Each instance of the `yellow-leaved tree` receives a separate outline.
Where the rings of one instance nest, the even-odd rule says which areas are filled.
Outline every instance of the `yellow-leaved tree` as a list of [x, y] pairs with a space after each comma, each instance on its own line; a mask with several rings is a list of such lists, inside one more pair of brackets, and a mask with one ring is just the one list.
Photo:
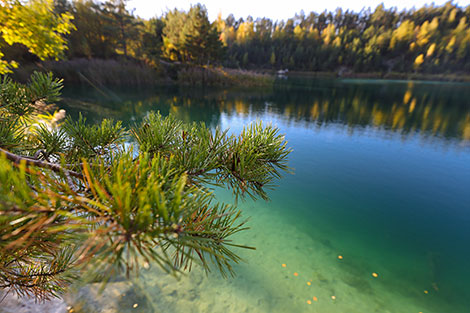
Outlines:
[[64, 35], [68, 34], [74, 27], [71, 21], [74, 17], [68, 13], [58, 14], [54, 13], [53, 0], [32, 0], [28, 1], [10, 0], [0, 0], [0, 38], [0, 74], [11, 72], [11, 69], [18, 66], [17, 62], [3, 59], [4, 55], [1, 50], [2, 44], [12, 45], [16, 43], [26, 46], [31, 53], [36, 55], [42, 60], [49, 58], [59, 59], [67, 47]]

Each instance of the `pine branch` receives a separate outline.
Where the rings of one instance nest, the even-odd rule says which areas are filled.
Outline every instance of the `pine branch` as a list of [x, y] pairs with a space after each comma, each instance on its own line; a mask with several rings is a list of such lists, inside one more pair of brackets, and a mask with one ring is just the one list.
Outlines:
[[[222, 275], [233, 274], [232, 264], [241, 260], [232, 248], [251, 248], [231, 242], [230, 236], [247, 228], [240, 212], [235, 207], [215, 203], [210, 186], [225, 186], [236, 195], [267, 198], [265, 190], [273, 180], [280, 177], [280, 171], [288, 171], [286, 141], [276, 128], [258, 123], [244, 129], [239, 136], [229, 135], [227, 130], [210, 129], [201, 123], [185, 124], [172, 116], [166, 117], [151, 112], [140, 125], [136, 125], [128, 132], [120, 123], [104, 119], [100, 125], [89, 125], [81, 115], [77, 122], [69, 119], [58, 128], [35, 127], [26, 140], [20, 133], [31, 125], [31, 105], [27, 100], [45, 93], [51, 96], [47, 100], [59, 95], [59, 82], [49, 77], [35, 76], [37, 83], [26, 86], [5, 79], [1, 87], [9, 91], [0, 95], [0, 114], [5, 112], [9, 121], [17, 120], [14, 125], [5, 120], [0, 123], [0, 138], [4, 144], [0, 148], [0, 284], [0, 288], [8, 287], [18, 295], [33, 295], [41, 299], [52, 296], [67, 285], [67, 270], [72, 264], [72, 255], [83, 268], [90, 269], [92, 274], [105, 280], [123, 269], [129, 274], [138, 271], [139, 263], [152, 260], [170, 274], [190, 268], [196, 259], [209, 272], [211, 264], [215, 265]], [[138, 144], [128, 150], [123, 144], [129, 132]], [[72, 244], [78, 248], [72, 253], [59, 255], [65, 247]], [[76, 187], [85, 187], [80, 192]]]
[[64, 174], [67, 176], [69, 175], [83, 180], [83, 175], [80, 173], [71, 170], [65, 169], [57, 164], [42, 161], [23, 156], [16, 155], [5, 150], [0, 148], [0, 153], [6, 156], [7, 159], [17, 164], [23, 161], [30, 166], [35, 166], [41, 168], [49, 169], [55, 172]]

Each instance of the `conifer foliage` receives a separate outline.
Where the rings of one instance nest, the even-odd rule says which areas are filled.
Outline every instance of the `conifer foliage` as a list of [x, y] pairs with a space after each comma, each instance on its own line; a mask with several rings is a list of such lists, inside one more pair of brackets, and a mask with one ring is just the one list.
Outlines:
[[165, 28], [163, 30], [163, 56], [173, 61], [179, 61], [201, 65], [205, 65], [211, 63], [215, 63], [220, 60], [224, 52], [217, 29], [209, 22], [208, 15], [206, 8], [200, 4], [191, 7], [187, 13], [183, 11], [174, 10], [167, 13], [164, 19]]
[[200, 264], [208, 271], [214, 266], [224, 275], [233, 274], [232, 264], [240, 260], [236, 248], [249, 248], [232, 242], [230, 236], [247, 228], [239, 210], [234, 206], [216, 202], [210, 188], [223, 185], [232, 190], [237, 197], [251, 196], [267, 199], [266, 191], [283, 172], [288, 170], [287, 159], [289, 153], [284, 136], [280, 135], [275, 127], [258, 123], [245, 128], [239, 136], [231, 135], [226, 131], [209, 129], [202, 123], [185, 124], [170, 116], [165, 118], [158, 113], [151, 113], [140, 123], [126, 130], [119, 122], [104, 119], [100, 125], [89, 125], [83, 116], [77, 120], [67, 119], [62, 124], [52, 123], [48, 105], [59, 97], [62, 82], [47, 74], [34, 73], [27, 85], [19, 84], [6, 77], [2, 79], [0, 91], [0, 286], [16, 293], [46, 299], [59, 295], [83, 270], [102, 280], [123, 271], [130, 275], [136, 272], [143, 263], [153, 263], [173, 274], [183, 270], [190, 270], [194, 261]]

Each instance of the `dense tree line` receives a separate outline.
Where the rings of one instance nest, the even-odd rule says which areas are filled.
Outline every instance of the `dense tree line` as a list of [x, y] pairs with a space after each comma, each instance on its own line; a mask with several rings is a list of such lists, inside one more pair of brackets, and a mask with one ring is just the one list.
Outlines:
[[201, 5], [192, 6], [187, 12], [175, 10], [167, 12], [163, 17], [146, 20], [134, 16], [132, 12], [128, 11], [123, 0], [114, 0], [103, 2], [97, 2], [89, 0], [78, 1], [56, 0], [56, 9], [58, 13], [71, 12], [74, 17], [73, 23], [78, 29], [69, 36], [69, 58], [83, 57], [88, 58], [113, 58], [122, 57], [143, 60], [152, 65], [156, 65], [160, 59], [197, 64], [205, 64], [219, 60], [223, 53], [222, 42], [216, 28], [209, 21], [206, 8]]
[[[463, 8], [449, 2], [441, 6], [430, 5], [421, 8], [401, 11], [379, 5], [375, 10], [365, 9], [359, 12], [345, 11], [338, 9], [334, 12], [311, 13], [307, 14], [302, 12], [285, 21], [274, 21], [268, 18], [236, 18], [231, 14], [225, 19], [220, 18], [210, 23], [205, 6], [199, 4], [191, 7], [188, 11], [171, 10], [162, 16], [147, 20], [139, 18], [129, 11], [124, 0], [114, 0], [102, 2], [87, 0], [54, 0], [55, 13], [70, 13], [74, 18], [72, 22], [76, 29], [66, 36], [69, 43], [66, 58], [90, 58], [113, 59], [122, 58], [142, 60], [155, 67], [163, 61], [177, 62], [203, 65], [216, 64], [234, 68], [263, 69], [286, 69], [304, 71], [375, 72], [418, 72], [425, 73], [468, 72], [470, 68], [470, 6]], [[5, 50], [6, 59], [22, 60], [32, 57], [19, 46]]]
[[250, 17], [238, 20], [231, 16], [224, 20], [220, 18], [216, 21], [222, 39], [228, 50], [225, 63], [229, 66], [238, 66], [252, 68], [284, 68], [309, 71], [351, 70], [357, 72], [386, 72], [391, 71], [402, 72], [419, 71], [431, 73], [450, 71], [470, 71], [470, 6], [464, 9], [449, 2], [442, 6], [426, 6], [419, 9], [399, 12], [394, 8], [386, 9], [380, 4], [373, 12], [369, 9], [357, 13], [338, 9], [334, 12], [324, 12], [320, 14], [312, 12], [306, 16], [303, 12], [286, 21], [275, 22], [266, 18], [254, 20]]

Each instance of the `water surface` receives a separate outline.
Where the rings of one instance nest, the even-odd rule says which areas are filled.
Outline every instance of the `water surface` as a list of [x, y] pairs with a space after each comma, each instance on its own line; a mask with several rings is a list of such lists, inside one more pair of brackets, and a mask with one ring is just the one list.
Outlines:
[[[250, 216], [251, 229], [235, 238], [239, 242], [257, 247], [256, 251], [239, 251], [247, 262], [236, 266], [237, 278], [224, 280], [215, 273], [207, 277], [198, 269], [179, 281], [167, 277], [155, 268], [145, 271], [135, 285], [136, 292], [127, 293], [120, 303], [120, 311], [132, 310], [138, 292], [141, 304], [136, 310], [160, 312], [454, 312], [470, 312], [470, 245], [470, 84], [411, 82], [375, 80], [327, 80], [291, 79], [277, 82], [273, 89], [239, 90], [199, 89], [169, 87], [152, 90], [66, 89], [61, 105], [75, 118], [81, 111], [92, 123], [105, 117], [123, 120], [127, 126], [140, 120], [151, 110], [174, 114], [183, 121], [203, 121], [212, 127], [219, 126], [238, 132], [248, 123], [259, 119], [277, 125], [293, 149], [289, 165], [295, 169], [294, 175], [286, 175], [270, 194], [271, 202], [247, 201], [238, 204], [246, 216]], [[219, 200], [227, 202], [234, 202], [227, 191], [217, 190]]]

